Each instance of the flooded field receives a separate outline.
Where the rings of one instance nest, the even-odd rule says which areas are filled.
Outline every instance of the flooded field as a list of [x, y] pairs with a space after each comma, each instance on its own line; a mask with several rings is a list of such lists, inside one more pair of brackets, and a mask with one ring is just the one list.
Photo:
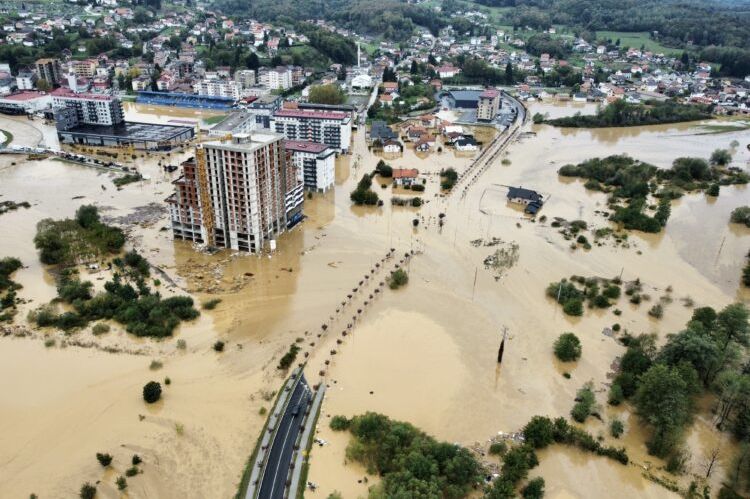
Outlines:
[[[441, 439], [466, 445], [484, 444], [499, 432], [517, 431], [532, 415], [567, 416], [578, 388], [591, 379], [603, 406], [611, 363], [625, 349], [601, 331], [616, 322], [632, 333], [655, 332], [661, 337], [679, 330], [692, 313], [678, 299], [689, 296], [697, 305], [720, 306], [750, 297], [738, 287], [742, 258], [750, 247], [750, 229], [728, 226], [729, 211], [750, 199], [748, 187], [724, 187], [715, 202], [698, 193], [675, 201], [665, 233], [656, 236], [631, 233], [629, 249], [609, 245], [574, 251], [549, 223], [533, 223], [505, 202], [506, 185], [530, 187], [549, 196], [542, 213], [549, 217], [582, 218], [595, 227], [607, 224], [593, 212], [607, 205], [605, 194], [585, 191], [582, 182], [559, 180], [558, 167], [592, 157], [624, 153], [665, 168], [678, 156], [709, 156], [714, 149], [739, 141], [733, 165], [748, 168], [747, 133], [737, 132], [700, 136], [695, 123], [677, 125], [588, 131], [534, 126], [463, 196], [440, 197], [438, 172], [444, 167], [465, 171], [474, 155], [447, 150], [425, 154], [410, 150], [386, 161], [394, 167], [417, 168], [427, 182], [424, 194], [392, 189], [390, 179], [374, 179], [373, 188], [385, 202], [383, 207], [353, 207], [348, 197], [356, 182], [382, 158], [368, 151], [362, 132], [355, 134], [352, 155], [338, 158], [335, 189], [304, 201], [308, 220], [280, 239], [277, 252], [271, 258], [223, 253], [208, 256], [170, 238], [167, 212], [158, 210], [126, 226], [133, 244], [176, 283], [169, 292], [188, 292], [199, 301], [221, 297], [220, 305], [163, 342], [134, 339], [119, 329], [99, 338], [84, 330], [67, 337], [55, 331], [23, 338], [0, 337], [0, 377], [19, 379], [0, 400], [0, 420], [9, 422], [0, 430], [0, 496], [24, 497], [33, 492], [43, 497], [72, 496], [84, 481], [102, 480], [101, 497], [118, 497], [114, 482], [136, 452], [145, 459], [144, 473], [129, 480], [130, 497], [231, 497], [263, 423], [259, 410], [284, 378], [276, 370], [277, 361], [298, 338], [308, 359], [307, 377], [329, 385], [317, 433], [328, 444], [314, 447], [309, 479], [320, 487], [306, 496], [323, 498], [336, 489], [347, 498], [364, 497], [376, 478], [345, 459], [346, 435], [332, 433], [327, 424], [333, 414], [350, 416], [370, 410], [408, 421]], [[28, 161], [19, 156], [0, 156], [0, 200], [29, 201], [33, 207], [0, 216], [0, 256], [19, 256], [26, 266], [14, 276], [24, 287], [18, 295], [30, 302], [21, 306], [16, 321], [23, 325], [26, 312], [56, 296], [54, 280], [38, 260], [32, 241], [39, 219], [72, 215], [80, 204], [96, 203], [109, 218], [130, 216], [169, 196], [174, 175], [162, 173], [158, 160], [176, 164], [187, 153], [137, 158], [138, 169], [151, 178], [116, 190], [107, 173], [54, 160]], [[624, 466], [570, 449], [552, 448], [540, 454], [541, 465], [531, 473], [545, 477], [549, 497], [668, 497], [669, 491], [643, 477], [643, 465], [659, 474], [661, 463], [647, 455], [635, 415], [623, 413], [627, 432], [622, 440], [636, 465]], [[647, 316], [647, 306], [636, 307], [621, 299], [619, 318], [608, 311], [592, 311], [572, 320], [543, 295], [547, 284], [572, 274], [642, 280], [656, 298], [672, 285], [674, 299], [659, 322]], [[382, 260], [390, 248], [417, 253], [409, 262], [410, 283], [398, 291], [373, 292], [399, 258]], [[482, 264], [495, 248], [470, 242], [494, 238], [518, 245], [518, 260], [498, 276]], [[582, 359], [570, 367], [553, 361], [552, 342], [563, 331], [574, 331], [584, 343]], [[697, 421], [687, 438], [696, 468], [716, 435], [708, 422]], [[173, 381], [156, 407], [144, 407], [139, 391], [146, 381], [169, 375]], [[534, 103], [530, 112], [575, 113], [582, 106]], [[421, 208], [391, 206], [390, 197], [416, 195], [427, 201]], [[114, 454], [116, 471], [103, 471], [94, 458], [96, 451]], [[504, 326], [510, 333], [501, 369], [495, 359]], [[128, 116], [162, 116], [163, 110], [127, 109]], [[141, 350], [141, 354], [102, 352], [101, 345]], [[90, 348], [59, 345], [79, 337], [95, 344]], [[152, 357], [164, 360], [161, 371], [148, 370]], [[210, 347], [219, 338], [228, 344], [220, 355]], [[588, 431], [607, 434], [602, 423], [589, 423]], [[56, 337], [58, 346], [44, 348], [43, 335]], [[190, 110], [174, 119], [201, 119]], [[177, 338], [188, 342], [185, 352], [174, 347]], [[16, 135], [19, 140], [34, 140], [30, 131]], [[613, 482], [619, 485], [620, 495], [611, 496]], [[724, 465], [711, 479], [721, 481]], [[319, 337], [324, 322], [332, 327]], [[340, 335], [352, 321], [351, 334]]]

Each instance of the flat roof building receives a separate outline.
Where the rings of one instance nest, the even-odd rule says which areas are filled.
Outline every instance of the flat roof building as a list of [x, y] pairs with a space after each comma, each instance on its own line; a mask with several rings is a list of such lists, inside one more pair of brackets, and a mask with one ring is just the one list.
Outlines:
[[333, 186], [335, 178], [335, 150], [327, 145], [308, 141], [285, 140], [284, 145], [289, 156], [296, 168], [298, 177], [304, 184], [305, 189], [320, 192], [324, 192]]
[[294, 165], [288, 160], [282, 136], [269, 132], [258, 132], [251, 134], [237, 134], [229, 141], [208, 142], [197, 147], [195, 160], [183, 165], [183, 176], [175, 182], [175, 193], [167, 199], [170, 209], [174, 239], [184, 239], [215, 246], [256, 253], [261, 251], [282, 233], [302, 220], [303, 186], [296, 173]]
[[477, 110], [477, 120], [482, 121], [491, 121], [496, 118], [500, 108], [500, 99], [501, 91], [494, 89], [487, 89], [479, 95]]
[[352, 121], [349, 114], [339, 111], [326, 111], [306, 109], [280, 109], [273, 113], [271, 128], [278, 133], [283, 135], [290, 140], [299, 140], [315, 142], [325, 144], [341, 152], [348, 152], [351, 140]]

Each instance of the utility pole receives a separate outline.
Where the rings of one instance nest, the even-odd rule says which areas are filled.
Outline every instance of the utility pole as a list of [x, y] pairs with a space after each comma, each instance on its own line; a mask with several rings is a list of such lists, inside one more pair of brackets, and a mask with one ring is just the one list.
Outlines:
[[503, 336], [498, 352], [498, 354], [497, 361], [499, 365], [502, 361], [504, 353], [505, 346], [505, 342], [507, 337], [507, 327], [503, 325]]

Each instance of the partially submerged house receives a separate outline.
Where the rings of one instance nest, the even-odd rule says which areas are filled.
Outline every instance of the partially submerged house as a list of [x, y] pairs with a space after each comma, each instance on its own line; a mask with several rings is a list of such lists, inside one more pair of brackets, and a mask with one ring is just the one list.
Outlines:
[[527, 189], [520, 187], [509, 187], [507, 195], [509, 202], [523, 205], [525, 207], [524, 211], [529, 214], [534, 215], [540, 210], [544, 202], [542, 195], [533, 190]]
[[397, 186], [410, 186], [416, 182], [419, 172], [417, 169], [399, 169], [397, 168], [393, 170], [392, 176], [393, 180], [393, 184]]

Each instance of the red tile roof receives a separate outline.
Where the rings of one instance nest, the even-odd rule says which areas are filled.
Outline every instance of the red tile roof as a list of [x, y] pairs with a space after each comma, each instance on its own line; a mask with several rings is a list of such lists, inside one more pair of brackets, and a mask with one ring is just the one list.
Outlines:
[[416, 178], [420, 172], [416, 169], [393, 169], [392, 175], [394, 179], [403, 178]]

